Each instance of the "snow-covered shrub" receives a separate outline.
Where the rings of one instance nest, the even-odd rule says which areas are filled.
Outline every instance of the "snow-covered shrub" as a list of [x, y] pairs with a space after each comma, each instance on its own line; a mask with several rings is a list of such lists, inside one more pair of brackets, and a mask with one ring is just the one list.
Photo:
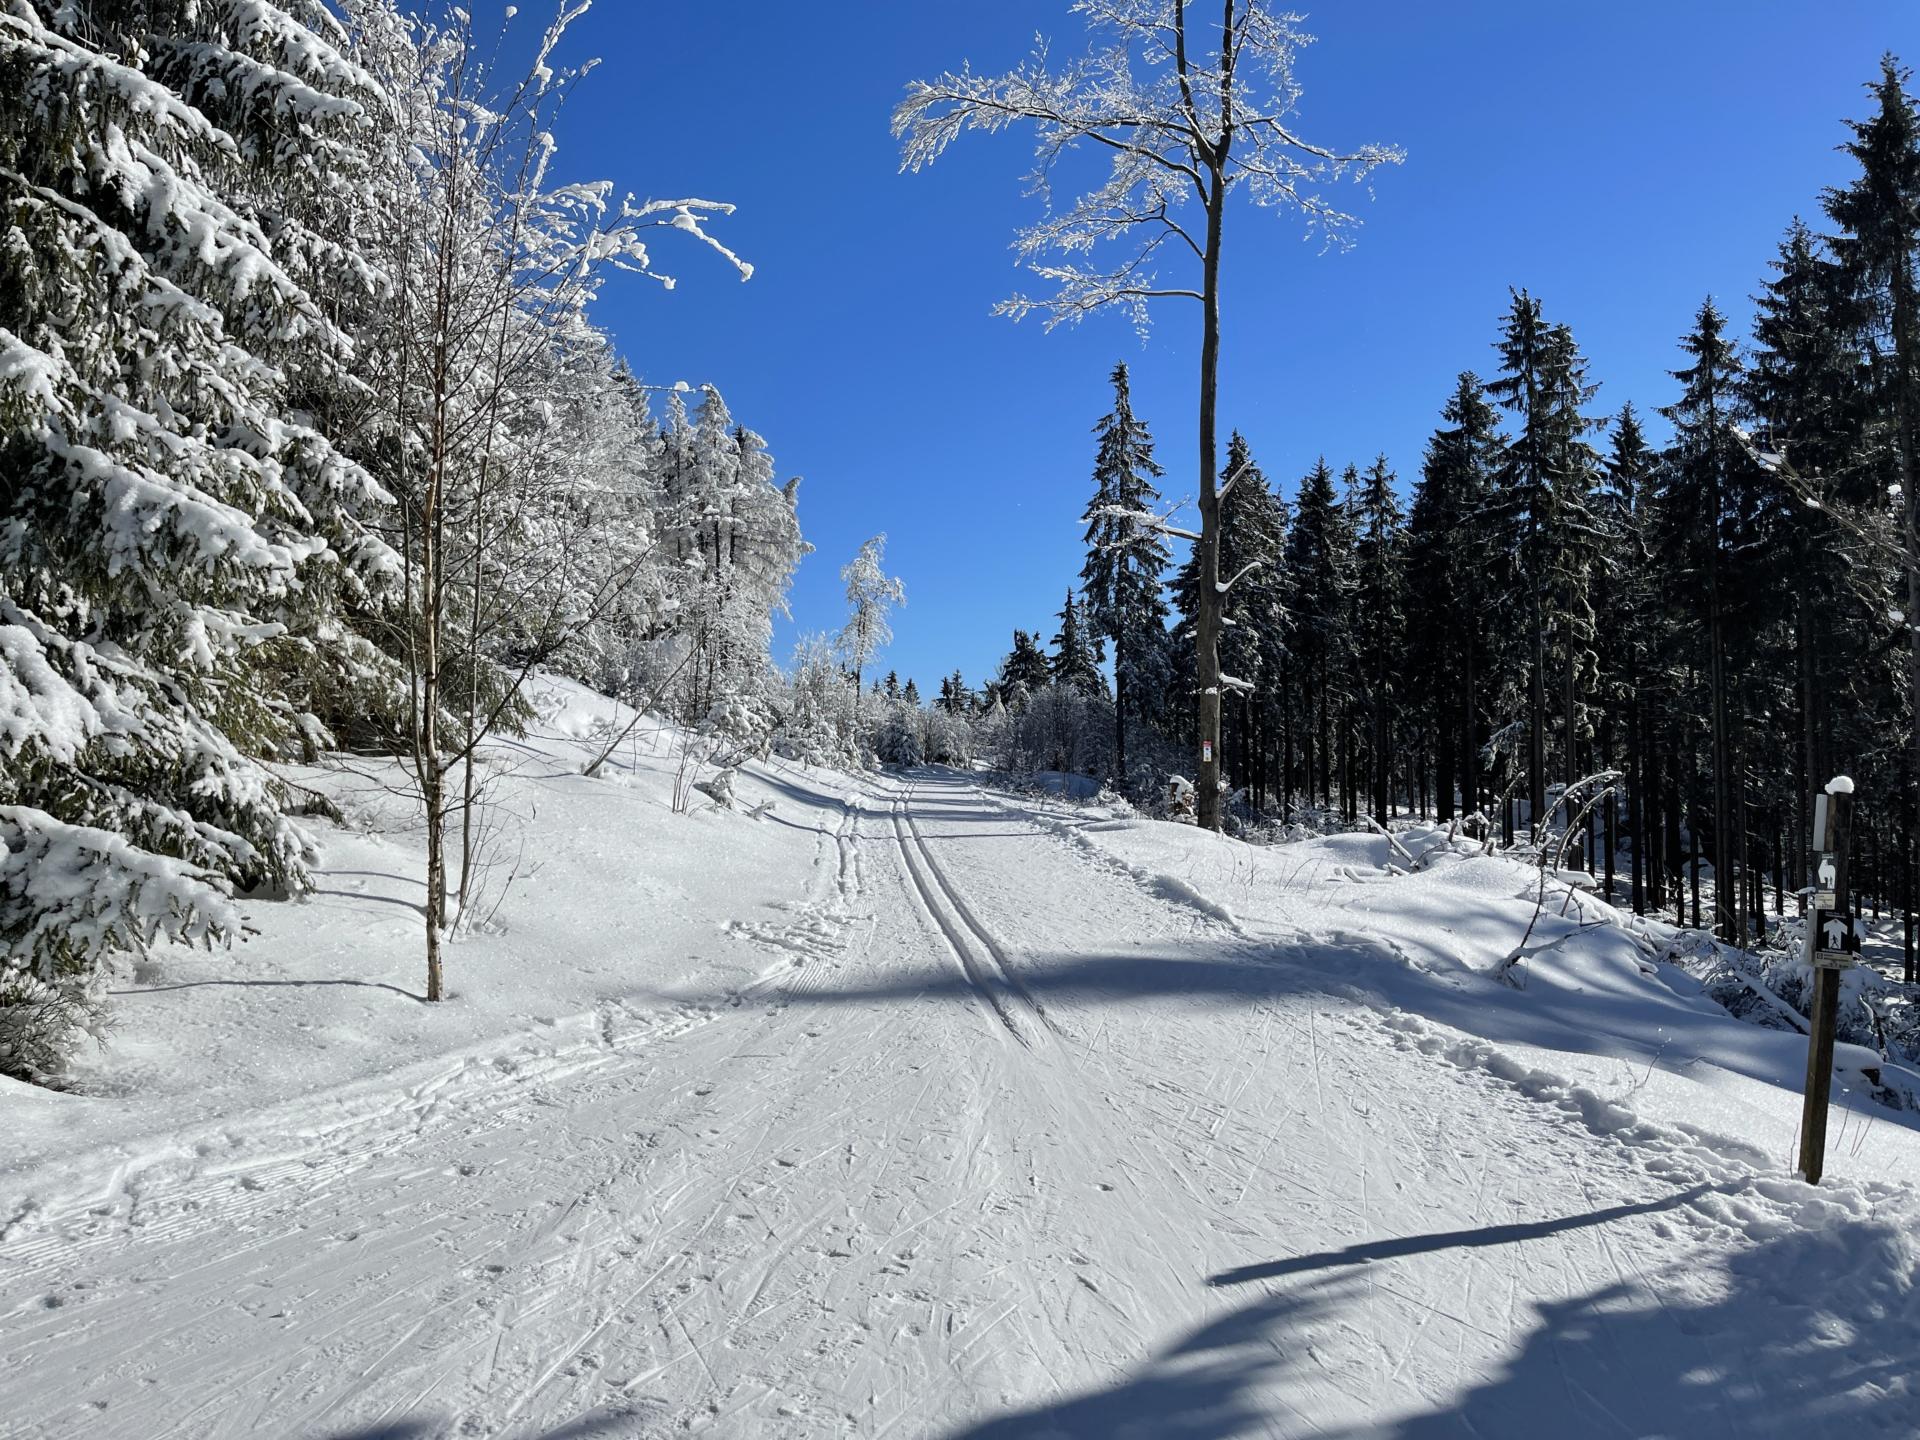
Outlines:
[[762, 755], [766, 753], [777, 722], [775, 711], [767, 700], [757, 695], [733, 695], [718, 698], [708, 713], [702, 727], [705, 732], [728, 743], [734, 750], [748, 754]]
[[[1662, 959], [1679, 966], [1700, 981], [1706, 993], [1735, 1016], [1768, 1028], [1803, 1031], [1812, 1006], [1815, 970], [1803, 957], [1804, 920], [1788, 916], [1778, 924], [1769, 944], [1754, 952], [1715, 941], [1708, 932], [1657, 925], [1652, 928], [1666, 939]], [[1909, 1066], [1920, 1066], [1920, 988], [1891, 980], [1868, 966], [1857, 965], [1844, 972], [1834, 1022], [1839, 1042], [1863, 1046]]]
[[1071, 686], [1050, 684], [1037, 689], [998, 726], [998, 743], [988, 754], [996, 767], [1016, 777], [1049, 770], [1095, 776], [1104, 773], [1111, 750], [1112, 701]]
[[805, 636], [797, 645], [790, 671], [778, 691], [780, 715], [773, 746], [781, 755], [804, 763], [831, 766], [855, 765], [859, 754], [855, 731], [853, 689], [829, 641], [817, 635]]
[[923, 748], [926, 759], [934, 763], [958, 766], [971, 765], [973, 758], [973, 730], [966, 716], [954, 713], [936, 706], [923, 715]]
[[86, 974], [64, 975], [51, 982], [42, 981], [30, 972], [9, 962], [0, 967], [0, 1075], [41, 1084], [55, 1082], [75, 1050], [89, 1038], [104, 1039], [106, 1023], [96, 979]]
[[920, 715], [910, 707], [897, 702], [888, 706], [874, 737], [874, 752], [883, 764], [906, 767], [920, 765], [924, 760], [920, 731]]

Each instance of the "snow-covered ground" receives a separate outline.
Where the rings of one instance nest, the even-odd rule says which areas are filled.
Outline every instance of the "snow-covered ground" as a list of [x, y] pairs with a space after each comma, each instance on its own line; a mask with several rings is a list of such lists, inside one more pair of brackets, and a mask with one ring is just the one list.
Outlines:
[[420, 840], [376, 773], [326, 776], [351, 824], [326, 830], [319, 894], [251, 909], [259, 934], [235, 954], [162, 953], [119, 987], [120, 1032], [71, 1096], [0, 1083], [0, 1432], [10, 1437], [842, 1436], [1913, 1436], [1919, 1433], [1920, 1121], [1865, 1097], [1866, 1052], [1845, 1054], [1826, 1185], [1790, 1179], [1804, 1040], [1731, 1020], [1591, 902], [1541, 919], [1519, 989], [1490, 978], [1536, 911], [1529, 871], [1407, 835], [1416, 871], [1381, 838], [1351, 837], [1263, 850], [1058, 799], [997, 796], [952, 771], [857, 779], [775, 763], [742, 771], [738, 810], [675, 814], [672, 736], [643, 738], [596, 780], [579, 773], [609, 703], [559, 685], [543, 733], [491, 756], [501, 804], [488, 929], [450, 950], [451, 1003], [419, 1002]]

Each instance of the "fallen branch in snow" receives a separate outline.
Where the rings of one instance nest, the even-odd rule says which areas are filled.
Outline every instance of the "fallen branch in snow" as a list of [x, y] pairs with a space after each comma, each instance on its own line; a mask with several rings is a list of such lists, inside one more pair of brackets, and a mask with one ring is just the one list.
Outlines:
[[619, 730], [582, 773], [589, 778], [595, 777], [606, 761], [656, 705], [689, 662], [695, 651], [690, 645], [670, 673], [659, 681], [651, 695], [643, 703], [635, 704], [633, 718]]
[[1370, 815], [1366, 815], [1361, 818], [1369, 829], [1386, 839], [1392, 851], [1407, 863], [1409, 867], [1415, 867], [1417, 863], [1415, 858], [1395, 836]]
[[[1558, 878], [1564, 870], [1565, 851], [1570, 839], [1598, 801], [1613, 790], [1622, 777], [1619, 771], [1602, 771], [1575, 782], [1562, 793], [1561, 804], [1565, 804], [1585, 787], [1596, 785], [1602, 786], [1560, 835], [1558, 844], [1550, 852], [1543, 848], [1539, 855], [1539, 885], [1534, 912], [1518, 946], [1494, 969], [1495, 976], [1519, 988], [1512, 975], [1525, 959], [1541, 951], [1529, 951], [1527, 947], [1545, 907], [1550, 872]], [[1570, 884], [1560, 912], [1563, 918], [1576, 890]], [[1548, 949], [1562, 942], [1557, 940], [1540, 949]]]

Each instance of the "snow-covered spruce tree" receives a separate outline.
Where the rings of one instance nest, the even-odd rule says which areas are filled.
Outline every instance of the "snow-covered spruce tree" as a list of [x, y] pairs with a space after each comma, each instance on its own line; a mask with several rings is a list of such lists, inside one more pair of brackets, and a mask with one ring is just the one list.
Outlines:
[[8, 0], [0, 6], [0, 953], [0, 1072], [37, 1077], [52, 1071], [90, 1016], [87, 985], [105, 956], [167, 937], [204, 942], [231, 937], [240, 923], [227, 897], [238, 888], [302, 889], [305, 842], [284, 814], [288, 795], [256, 761], [324, 742], [293, 678], [336, 631], [335, 597], [380, 575], [386, 555], [358, 526], [379, 491], [291, 402], [288, 374], [339, 375], [348, 345], [306, 283], [336, 270], [350, 288], [358, 259], [301, 226], [297, 190], [314, 187], [364, 117], [371, 84], [336, 48], [337, 33], [317, 7], [228, 0], [95, 7]]
[[1581, 684], [1590, 677], [1593, 620], [1587, 597], [1596, 531], [1587, 503], [1600, 463], [1584, 437], [1597, 424], [1582, 413], [1594, 390], [1568, 328], [1545, 321], [1539, 300], [1523, 290], [1514, 293], [1497, 347], [1502, 370], [1488, 385], [1488, 393], [1514, 415], [1516, 430], [1484, 512], [1499, 536], [1498, 550], [1505, 560], [1499, 583], [1512, 643], [1503, 656], [1509, 673], [1525, 677], [1528, 748], [1526, 759], [1530, 825], [1545, 823], [1549, 768], [1549, 694], [1561, 690], [1561, 775], [1569, 783], [1580, 774], [1578, 747], [1582, 725]]
[[1056, 614], [1061, 626], [1053, 638], [1054, 651], [1050, 661], [1050, 673], [1054, 683], [1068, 686], [1085, 694], [1104, 696], [1108, 690], [1100, 666], [1105, 658], [1099, 637], [1087, 623], [1083, 607], [1069, 589], [1062, 610]]
[[[1265, 699], [1278, 675], [1285, 619], [1283, 559], [1287, 516], [1238, 431], [1231, 435], [1220, 490], [1219, 584], [1222, 636], [1220, 644], [1221, 682], [1229, 697], [1223, 702], [1222, 773], [1232, 785], [1258, 794], [1261, 769], [1257, 731]], [[1201, 553], [1196, 546], [1177, 573], [1172, 592], [1181, 619], [1175, 632], [1181, 655], [1190, 654], [1200, 611]]]
[[961, 671], [957, 669], [942, 681], [936, 704], [944, 712], [954, 715], [967, 715], [973, 710], [976, 698], [967, 684]]
[[1003, 660], [997, 676], [998, 693], [1003, 704], [1010, 710], [1016, 711], [1024, 707], [1031, 697], [1051, 682], [1051, 664], [1036, 634], [1017, 628], [1013, 634], [1013, 648]]
[[774, 740], [777, 750], [788, 758], [815, 765], [846, 767], [860, 763], [860, 739], [854, 719], [854, 693], [834, 642], [825, 636], [807, 635], [799, 640], [779, 695], [780, 720]]
[[1897, 539], [1893, 548], [1905, 594], [1899, 611], [1907, 632], [1906, 703], [1909, 757], [1901, 776], [1910, 828], [1920, 820], [1920, 107], [1908, 88], [1912, 74], [1890, 54], [1882, 58], [1880, 75], [1868, 88], [1874, 107], [1866, 119], [1847, 122], [1851, 135], [1843, 148], [1860, 169], [1854, 179], [1825, 193], [1824, 208], [1839, 231], [1830, 241], [1853, 330], [1850, 338], [1868, 357], [1869, 414], [1860, 454], [1852, 468], [1876, 472], [1876, 492], [1896, 496]]
[[1133, 412], [1128, 369], [1123, 362], [1113, 370], [1114, 408], [1094, 427], [1098, 442], [1093, 495], [1085, 512], [1087, 557], [1081, 573], [1083, 604], [1094, 631], [1111, 645], [1114, 663], [1115, 772], [1124, 781], [1127, 774], [1126, 729], [1129, 720], [1156, 718], [1171, 677], [1166, 664], [1167, 609], [1162, 578], [1170, 562], [1163, 531], [1153, 522], [1161, 499], [1153, 482], [1164, 473], [1153, 457], [1153, 442], [1147, 426]]
[[[1355, 221], [1323, 198], [1319, 186], [1343, 176], [1359, 178], [1402, 157], [1396, 148], [1370, 144], [1345, 155], [1302, 139], [1293, 121], [1301, 93], [1294, 62], [1309, 38], [1298, 29], [1299, 18], [1262, 0], [1225, 0], [1219, 9], [1190, 8], [1185, 0], [1078, 0], [1071, 9], [1085, 18], [1094, 45], [1087, 56], [1053, 69], [1043, 42], [1032, 60], [1002, 77], [985, 77], [966, 70], [910, 85], [893, 118], [907, 169], [934, 162], [966, 128], [995, 132], [1023, 122], [1038, 136], [1031, 191], [1047, 202], [1047, 214], [1020, 233], [1016, 248], [1034, 274], [1057, 289], [1049, 297], [1014, 296], [997, 308], [1014, 319], [1038, 311], [1050, 327], [1117, 306], [1144, 330], [1150, 302], [1168, 297], [1200, 303], [1198, 427], [1199, 584], [1194, 627], [1198, 822], [1207, 829], [1221, 826], [1220, 530], [1216, 420], [1221, 316], [1221, 261], [1231, 195], [1258, 207], [1298, 211], [1331, 239], [1345, 238]], [[1061, 208], [1053, 208], [1054, 184], [1066, 155], [1089, 150], [1109, 161], [1106, 179]], [[1162, 281], [1160, 265], [1178, 265], [1187, 275]]]
[[[1794, 834], [1806, 833], [1810, 792], [1839, 769], [1857, 769], [1857, 757], [1839, 765], [1838, 756], [1858, 757], [1883, 748], [1883, 742], [1857, 723], [1885, 713], [1862, 692], [1874, 665], [1885, 615], [1903, 606], [1904, 579], [1886, 563], [1904, 550], [1904, 540], [1886, 502], [1887, 448], [1868, 442], [1886, 408], [1872, 404], [1871, 340], [1863, 309], [1870, 299], [1802, 221], [1792, 221], [1764, 286], [1754, 298], [1753, 354], [1744, 397], [1766, 449], [1785, 456], [1808, 491], [1790, 509], [1780, 534], [1780, 564], [1792, 588], [1796, 730], [1790, 741], [1796, 764], [1780, 788], [1790, 790]], [[1861, 556], [1855, 530], [1884, 534], [1890, 544], [1883, 554]], [[1794, 845], [1788, 857], [1795, 889], [1804, 883], [1802, 850]]]
[[873, 748], [876, 756], [883, 764], [902, 767], [916, 766], [924, 762], [924, 755], [921, 717], [917, 706], [907, 702], [903, 696], [896, 694], [885, 699], [883, 712], [875, 729]]
[[1741, 691], [1759, 629], [1758, 591], [1765, 588], [1753, 566], [1759, 527], [1767, 524], [1766, 477], [1737, 432], [1744, 387], [1743, 365], [1716, 306], [1708, 299], [1680, 344], [1691, 363], [1673, 373], [1684, 389], [1680, 400], [1662, 410], [1676, 432], [1660, 469], [1653, 507], [1655, 544], [1672, 617], [1670, 664], [1700, 679], [1681, 693], [1684, 714], [1708, 716], [1711, 814], [1694, 816], [1710, 828], [1716, 904], [1715, 930], [1726, 940], [1745, 945], [1746, 915], [1739, 905], [1737, 875], [1744, 869], [1745, 791], [1740, 740], [1746, 729]]
[[[1660, 634], [1657, 582], [1649, 548], [1648, 522], [1656, 458], [1646, 439], [1636, 409], [1629, 403], [1613, 418], [1604, 480], [1594, 506], [1600, 537], [1595, 579], [1595, 611], [1606, 619], [1599, 636], [1600, 698], [1603, 707], [1601, 768], [1619, 768], [1627, 775], [1626, 828], [1630, 858], [1629, 902], [1635, 914], [1644, 914], [1650, 877], [1657, 887], [1659, 877], [1649, 869], [1649, 736], [1653, 659]], [[1613, 867], [1619, 850], [1619, 798], [1617, 790], [1607, 795], [1605, 860], [1608, 885], [1605, 892], [1611, 899]]]

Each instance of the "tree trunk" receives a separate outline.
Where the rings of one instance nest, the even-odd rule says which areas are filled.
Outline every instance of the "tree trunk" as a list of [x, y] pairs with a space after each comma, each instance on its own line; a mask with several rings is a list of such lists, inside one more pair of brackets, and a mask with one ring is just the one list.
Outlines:
[[1199, 440], [1201, 536], [1196, 634], [1196, 660], [1198, 741], [1197, 822], [1200, 827], [1217, 831], [1222, 827], [1220, 773], [1221, 708], [1219, 646], [1222, 597], [1219, 591], [1220, 506], [1215, 480], [1217, 458], [1216, 419], [1220, 322], [1220, 258], [1226, 190], [1224, 171], [1226, 141], [1223, 137], [1209, 167], [1207, 195], [1207, 226], [1203, 265], [1203, 330], [1200, 367]]
[[1529, 749], [1528, 760], [1529, 833], [1538, 842], [1545, 817], [1546, 719], [1545, 679], [1546, 653], [1543, 608], [1537, 582], [1533, 584], [1531, 623], [1531, 662], [1529, 708]]

